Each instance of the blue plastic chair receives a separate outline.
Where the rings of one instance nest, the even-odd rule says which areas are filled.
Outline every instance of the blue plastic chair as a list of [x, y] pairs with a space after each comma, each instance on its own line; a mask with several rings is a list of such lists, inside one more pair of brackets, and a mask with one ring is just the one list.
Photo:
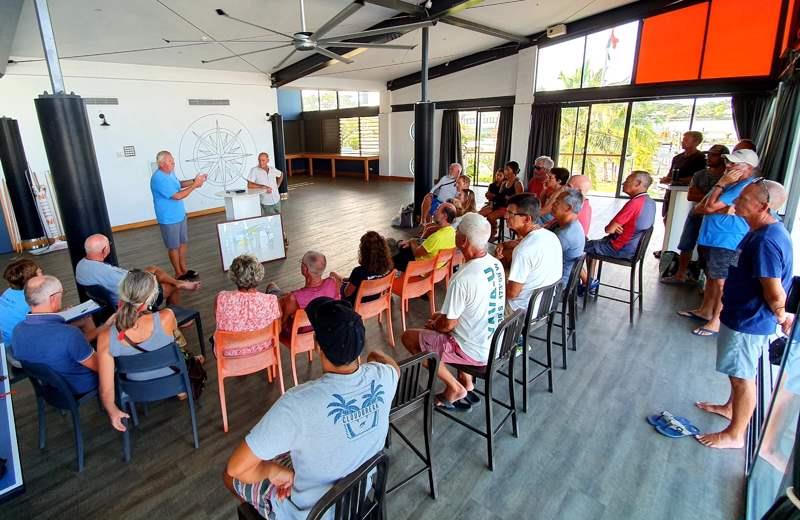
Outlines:
[[84, 467], [84, 449], [79, 410], [80, 405], [93, 398], [97, 398], [98, 394], [96, 389], [79, 396], [74, 395], [65, 379], [47, 365], [35, 363], [21, 362], [23, 369], [33, 385], [37, 400], [39, 429], [39, 448], [44, 450], [46, 437], [45, 410], [45, 402], [60, 410], [69, 411], [72, 417], [77, 459], [77, 471], [81, 472]]
[[[157, 350], [129, 356], [115, 357], [116, 373], [115, 375], [119, 409], [127, 410], [133, 420], [134, 425], [139, 425], [135, 407], [137, 403], [146, 403], [175, 397], [179, 393], [185, 392], [188, 396], [187, 400], [191, 419], [194, 447], [199, 448], [198, 435], [194, 401], [185, 360], [177, 344], [173, 342], [166, 346]], [[155, 370], [162, 368], [172, 368], [176, 372], [168, 376], [142, 381], [131, 380], [128, 375]], [[130, 462], [130, 427], [126, 420], [126, 430], [123, 435], [124, 462]]]

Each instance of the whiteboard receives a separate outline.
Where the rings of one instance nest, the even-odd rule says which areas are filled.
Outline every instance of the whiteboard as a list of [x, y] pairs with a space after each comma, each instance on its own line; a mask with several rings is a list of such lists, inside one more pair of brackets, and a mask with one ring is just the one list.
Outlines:
[[254, 255], [261, 263], [285, 258], [286, 254], [284, 246], [281, 215], [271, 215], [218, 223], [217, 231], [223, 270], [227, 271], [235, 257], [244, 254]]
[[4, 345], [0, 341], [0, 375], [5, 377], [0, 383], [0, 394], [5, 394], [0, 400], [0, 457], [7, 460], [6, 466], [7, 472], [0, 480], [0, 502], [3, 502], [23, 492], [24, 488], [19, 450], [16, 432], [15, 420], [12, 402], [9, 367], [6, 362], [6, 353]]

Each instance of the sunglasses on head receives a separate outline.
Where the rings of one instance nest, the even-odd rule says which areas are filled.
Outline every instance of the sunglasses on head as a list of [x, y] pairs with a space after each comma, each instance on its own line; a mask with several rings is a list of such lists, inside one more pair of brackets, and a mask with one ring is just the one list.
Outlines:
[[759, 185], [762, 191], [766, 198], [766, 203], [769, 204], [771, 199], [770, 198], [770, 193], [768, 188], [765, 183], [767, 179], [763, 177], [759, 177], [751, 183], [755, 185]]

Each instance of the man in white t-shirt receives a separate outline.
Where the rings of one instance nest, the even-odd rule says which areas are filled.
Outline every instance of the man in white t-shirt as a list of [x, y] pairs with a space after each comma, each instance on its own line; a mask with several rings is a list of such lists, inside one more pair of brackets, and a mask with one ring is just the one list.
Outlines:
[[522, 193], [510, 197], [506, 214], [507, 226], [518, 235], [520, 239], [499, 244], [496, 250], [497, 258], [504, 259], [510, 258], [510, 268], [506, 291], [509, 306], [511, 310], [527, 309], [532, 292], [538, 288], [548, 286], [562, 279], [563, 264], [561, 244], [557, 236], [552, 232], [538, 225], [540, 202], [534, 194]]
[[258, 157], [258, 166], [252, 168], [247, 179], [248, 183], [247, 187], [253, 189], [263, 189], [267, 191], [260, 195], [261, 212], [262, 216], [266, 216], [280, 214], [280, 195], [278, 188], [283, 175], [281, 171], [273, 167], [269, 167], [269, 155], [265, 152], [261, 152]]
[[420, 210], [421, 222], [424, 225], [430, 223], [438, 206], [456, 196], [459, 191], [456, 182], [461, 175], [462, 167], [459, 163], [452, 163], [448, 169], [448, 174], [441, 177], [426, 196], [423, 199]]
[[446, 364], [456, 364], [482, 366], [487, 365], [492, 336], [504, 317], [505, 295], [505, 275], [501, 262], [485, 252], [492, 228], [486, 218], [476, 213], [468, 213], [463, 217], [456, 234], [456, 246], [462, 251], [465, 262], [451, 280], [441, 312], [433, 315], [423, 329], [410, 329], [404, 332], [401, 339], [405, 347], [413, 354], [424, 352], [435, 352], [441, 360], [437, 376], [447, 385], [445, 391], [437, 395], [437, 406], [447, 409], [465, 409], [479, 400], [473, 390], [472, 377], [460, 372], [457, 379], [450, 373]]

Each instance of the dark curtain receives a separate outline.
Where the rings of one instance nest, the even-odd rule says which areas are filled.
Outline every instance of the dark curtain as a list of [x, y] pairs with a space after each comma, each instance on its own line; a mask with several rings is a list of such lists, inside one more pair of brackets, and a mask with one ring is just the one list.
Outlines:
[[760, 93], [749, 93], [747, 94], [737, 94], [733, 95], [731, 102], [734, 126], [739, 139], [750, 139], [755, 143], [758, 151], [762, 150], [769, 126], [768, 116], [773, 99], [773, 95]]
[[791, 147], [794, 133], [796, 129], [797, 114], [800, 109], [800, 75], [795, 74], [792, 78], [785, 81], [780, 85], [770, 134], [763, 153], [759, 153], [761, 160], [761, 167], [762, 175], [769, 179], [783, 183], [785, 179], [793, 151]]
[[560, 105], [554, 104], [550, 105], [533, 105], [531, 128], [525, 169], [526, 177], [529, 177], [531, 169], [536, 158], [543, 155], [550, 156], [557, 164], [561, 109]]
[[493, 172], [505, 166], [505, 164], [511, 160], [510, 154], [511, 152], [512, 128], [513, 118], [513, 109], [509, 107], [500, 109], [500, 116], [498, 124], [498, 130], [495, 153], [494, 167]]
[[435, 177], [436, 181], [443, 175], [447, 173], [450, 164], [455, 163], [460, 163], [463, 167], [461, 149], [461, 135], [458, 112], [457, 110], [444, 110], [442, 118], [441, 135], [441, 139], [439, 161], [439, 172]]

